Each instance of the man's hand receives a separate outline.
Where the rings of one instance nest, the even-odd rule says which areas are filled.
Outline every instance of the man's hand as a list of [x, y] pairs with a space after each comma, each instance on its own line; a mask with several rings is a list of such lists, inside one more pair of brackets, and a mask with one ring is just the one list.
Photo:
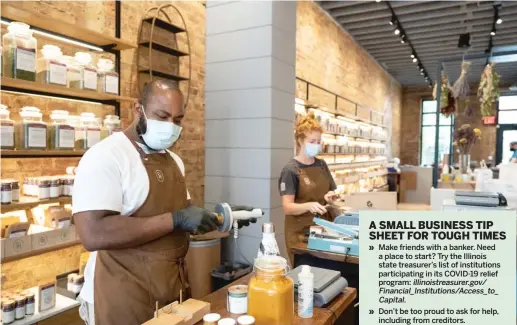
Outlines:
[[172, 213], [173, 223], [174, 229], [180, 229], [190, 233], [202, 234], [210, 232], [216, 230], [220, 224], [219, 223], [215, 214], [210, 212], [207, 210], [197, 207], [193, 205], [189, 205], [189, 206], [181, 210], [176, 211]]
[[307, 210], [313, 214], [323, 215], [324, 214], [327, 212], [326, 208], [322, 205], [317, 202], [309, 202], [304, 204], [307, 206]]
[[324, 197], [325, 201], [330, 204], [332, 203], [339, 198], [339, 195], [332, 191], [329, 191]]

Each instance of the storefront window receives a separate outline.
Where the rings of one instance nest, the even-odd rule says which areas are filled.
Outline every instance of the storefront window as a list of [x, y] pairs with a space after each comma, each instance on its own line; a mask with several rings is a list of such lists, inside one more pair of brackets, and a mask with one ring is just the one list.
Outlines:
[[[420, 163], [420, 164], [429, 166], [434, 163], [436, 124], [436, 101], [432, 100], [422, 100], [421, 130]], [[441, 160], [443, 156], [451, 151], [452, 137], [452, 133], [454, 125], [454, 120], [452, 116], [446, 117], [440, 114], [439, 129], [439, 140], [438, 145], [439, 159]]]

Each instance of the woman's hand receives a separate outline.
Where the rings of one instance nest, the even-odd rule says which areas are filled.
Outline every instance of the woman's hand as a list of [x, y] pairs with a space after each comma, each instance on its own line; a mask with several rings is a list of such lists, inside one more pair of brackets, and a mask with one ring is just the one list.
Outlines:
[[327, 212], [326, 207], [322, 205], [317, 202], [308, 202], [307, 204], [306, 202], [307, 208], [307, 210], [313, 214], [323, 215], [324, 214]]
[[332, 203], [339, 198], [339, 195], [337, 194], [333, 191], [329, 191], [324, 197], [325, 201], [330, 204]]

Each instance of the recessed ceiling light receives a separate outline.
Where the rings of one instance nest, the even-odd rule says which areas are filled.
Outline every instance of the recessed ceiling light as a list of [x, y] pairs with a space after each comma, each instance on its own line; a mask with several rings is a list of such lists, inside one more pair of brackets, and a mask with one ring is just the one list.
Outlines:
[[399, 35], [400, 33], [400, 32], [399, 28], [396, 28], [394, 32], [395, 35]]
[[491, 36], [495, 36], [496, 35], [496, 31], [495, 27], [493, 27], [490, 33]]
[[496, 22], [498, 24], [500, 24], [504, 21], [500, 18], [498, 18]]
[[418, 60], [415, 56], [412, 61], [416, 63]]

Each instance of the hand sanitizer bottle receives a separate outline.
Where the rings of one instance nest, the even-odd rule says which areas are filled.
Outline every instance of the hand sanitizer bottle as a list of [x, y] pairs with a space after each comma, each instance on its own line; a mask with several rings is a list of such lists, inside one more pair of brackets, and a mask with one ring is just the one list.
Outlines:
[[314, 276], [311, 272], [311, 268], [307, 265], [303, 265], [301, 271], [298, 275], [299, 284], [298, 285], [298, 316], [302, 318], [312, 318], [313, 314], [313, 294], [314, 280]]
[[275, 236], [274, 224], [270, 223], [264, 223], [262, 227], [263, 237], [259, 248], [257, 257], [268, 256], [278, 256], [280, 255], [278, 246], [276, 241]]

